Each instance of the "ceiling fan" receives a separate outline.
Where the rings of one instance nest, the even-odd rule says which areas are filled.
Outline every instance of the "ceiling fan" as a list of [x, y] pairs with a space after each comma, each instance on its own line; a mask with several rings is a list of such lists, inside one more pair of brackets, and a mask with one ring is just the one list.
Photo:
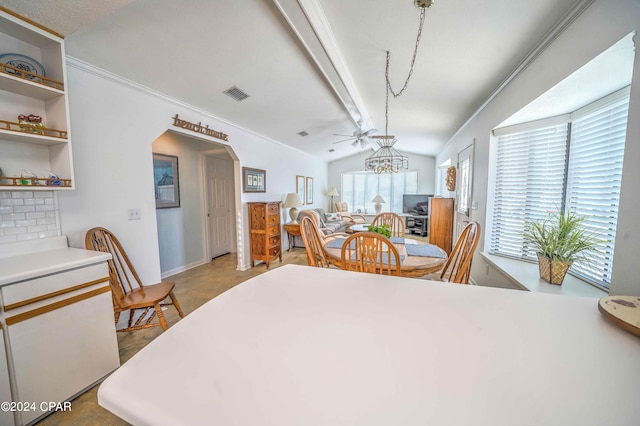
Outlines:
[[332, 143], [335, 144], [353, 140], [352, 145], [355, 148], [366, 148], [369, 144], [369, 136], [378, 132], [378, 129], [370, 129], [365, 131], [362, 126], [364, 121], [358, 119], [357, 126], [358, 124], [358, 129], [354, 131], [352, 135], [334, 134], [334, 136], [346, 136], [347, 139], [340, 140]]

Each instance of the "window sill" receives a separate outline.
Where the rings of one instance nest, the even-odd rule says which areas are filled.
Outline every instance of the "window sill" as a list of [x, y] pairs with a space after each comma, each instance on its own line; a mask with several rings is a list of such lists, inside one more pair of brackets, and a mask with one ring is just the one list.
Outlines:
[[503, 257], [481, 252], [485, 260], [505, 275], [523, 290], [535, 292], [564, 295], [585, 297], [600, 298], [607, 296], [608, 293], [582, 280], [571, 275], [566, 275], [562, 285], [555, 285], [547, 283], [540, 278], [537, 263], [531, 263]]

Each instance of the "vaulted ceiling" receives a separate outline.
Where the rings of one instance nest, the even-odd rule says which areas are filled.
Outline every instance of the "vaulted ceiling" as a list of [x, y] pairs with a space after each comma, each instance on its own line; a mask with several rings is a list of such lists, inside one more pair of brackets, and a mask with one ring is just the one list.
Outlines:
[[[411, 0], [127, 0], [88, 2], [81, 0], [43, 0], [36, 2], [0, 0], [1, 5], [65, 35], [68, 55], [209, 112], [222, 119], [274, 140], [329, 161], [357, 153], [350, 142], [332, 143], [346, 138], [334, 134], [352, 134], [361, 118], [365, 129], [377, 128], [382, 135], [385, 127], [385, 51], [391, 51], [390, 79], [394, 90], [399, 91], [408, 73], [417, 35], [420, 11]], [[389, 101], [389, 133], [398, 136], [398, 150], [434, 156], [468, 118], [472, 115], [549, 31], [574, 5], [575, 1], [541, 0], [439, 0], [428, 10], [413, 75], [403, 96]], [[222, 93], [235, 85], [250, 96], [239, 102]]]

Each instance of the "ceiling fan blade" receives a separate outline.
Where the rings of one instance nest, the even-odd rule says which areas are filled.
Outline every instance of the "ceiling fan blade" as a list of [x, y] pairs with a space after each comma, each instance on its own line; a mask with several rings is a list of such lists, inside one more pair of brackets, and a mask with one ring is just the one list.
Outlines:
[[334, 136], [342, 136], [351, 138], [355, 136], [343, 134], [331, 134]]
[[349, 141], [355, 138], [349, 137], [351, 138], [340, 140], [341, 141], [336, 141], [331, 144], [335, 144], [343, 142]]
[[378, 132], [378, 129], [372, 128], [374, 129], [370, 129], [365, 132], [362, 133], [362, 135], [367, 136], [370, 134], [374, 134]]

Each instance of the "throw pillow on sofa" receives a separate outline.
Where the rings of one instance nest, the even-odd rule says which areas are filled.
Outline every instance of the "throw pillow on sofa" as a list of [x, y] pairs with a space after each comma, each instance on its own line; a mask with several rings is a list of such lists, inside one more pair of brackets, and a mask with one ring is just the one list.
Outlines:
[[326, 213], [327, 221], [328, 222], [341, 221], [342, 219], [340, 213]]

